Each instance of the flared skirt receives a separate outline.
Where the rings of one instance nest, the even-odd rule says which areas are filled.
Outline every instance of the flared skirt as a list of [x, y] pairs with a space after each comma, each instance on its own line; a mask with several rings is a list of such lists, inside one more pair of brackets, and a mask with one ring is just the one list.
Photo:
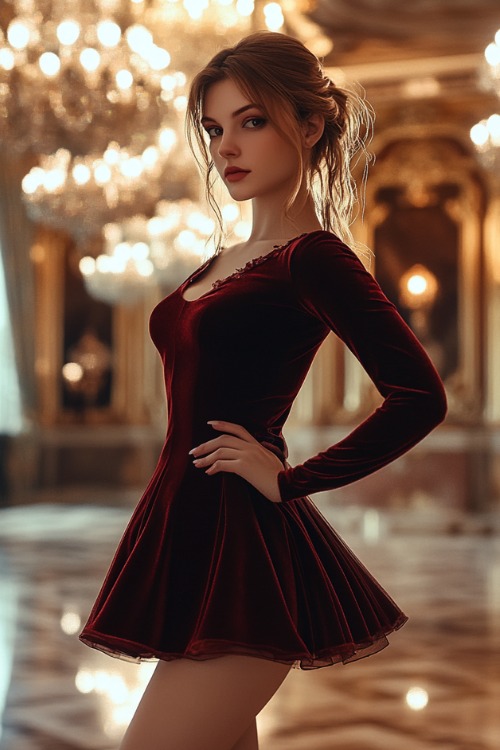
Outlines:
[[185, 658], [205, 660], [231, 653], [266, 658], [306, 670], [357, 660], [381, 650], [388, 645], [387, 635], [402, 626], [408, 618], [358, 558], [308, 497], [279, 504], [270, 502], [241, 477], [225, 472], [211, 478], [210, 490], [190, 472], [173, 497], [168, 498], [168, 484], [160, 471], [150, 484], [129, 521], [79, 640], [112, 656], [133, 661]]

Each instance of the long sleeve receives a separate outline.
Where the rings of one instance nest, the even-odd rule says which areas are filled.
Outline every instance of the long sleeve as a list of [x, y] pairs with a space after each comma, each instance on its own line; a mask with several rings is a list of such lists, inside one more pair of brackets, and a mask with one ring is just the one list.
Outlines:
[[354, 252], [330, 232], [312, 241], [300, 243], [290, 257], [290, 276], [300, 301], [307, 311], [323, 321], [349, 348], [361, 363], [385, 401], [345, 438], [299, 465], [282, 470], [278, 475], [278, 484], [282, 501], [287, 501], [316, 492], [337, 488], [355, 481], [383, 467], [410, 449], [445, 418], [447, 407], [444, 387], [430, 359], [414, 334], [382, 291], [378, 283], [364, 267]]

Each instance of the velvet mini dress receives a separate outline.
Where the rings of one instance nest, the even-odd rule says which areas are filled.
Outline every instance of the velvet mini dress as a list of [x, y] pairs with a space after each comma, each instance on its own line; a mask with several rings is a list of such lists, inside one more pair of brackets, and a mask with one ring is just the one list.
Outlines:
[[[81, 642], [116, 657], [132, 661], [186, 658], [202, 660], [229, 654], [256, 656], [307, 670], [352, 661], [376, 652], [388, 645], [387, 635], [407, 622], [405, 614], [332, 527], [308, 495], [338, 488], [376, 471], [411, 448], [445, 418], [446, 400], [441, 380], [422, 346], [353, 251], [331, 232], [320, 230], [304, 234], [254, 259], [192, 301], [185, 300], [182, 292], [205, 272], [217, 256], [212, 256], [152, 310], [149, 331], [163, 363], [168, 413], [166, 437], [156, 468], [126, 527], [85, 626], [79, 636]], [[290, 466], [283, 426], [320, 345], [330, 332], [339, 337], [359, 360], [383, 398], [380, 406], [342, 440], [296, 466]], [[281, 502], [272, 502], [236, 473], [221, 471], [211, 475], [193, 465], [189, 450], [223, 433], [206, 422], [217, 419], [244, 426], [253, 437], [278, 456], [284, 466], [277, 476]]]

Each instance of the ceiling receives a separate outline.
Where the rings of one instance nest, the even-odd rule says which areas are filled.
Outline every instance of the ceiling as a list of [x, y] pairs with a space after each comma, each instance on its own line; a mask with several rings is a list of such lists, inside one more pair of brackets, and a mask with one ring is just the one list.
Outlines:
[[315, 7], [307, 15], [320, 26], [324, 34], [332, 39], [334, 44], [332, 51], [324, 59], [324, 64], [335, 66], [355, 65], [476, 53], [482, 54], [486, 45], [492, 41], [496, 30], [500, 28], [500, 0], [400, 0], [313, 0]]

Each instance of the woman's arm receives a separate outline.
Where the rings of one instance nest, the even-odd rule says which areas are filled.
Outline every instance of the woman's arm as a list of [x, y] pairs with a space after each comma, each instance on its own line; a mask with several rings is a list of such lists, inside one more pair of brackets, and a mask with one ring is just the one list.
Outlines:
[[364, 267], [354, 252], [331, 233], [300, 242], [290, 255], [290, 275], [301, 303], [310, 313], [319, 318], [340, 337], [358, 359], [384, 398], [384, 402], [363, 422], [342, 440], [301, 464], [278, 473], [278, 484], [282, 502], [316, 492], [340, 487], [363, 477], [381, 468], [410, 449], [445, 418], [447, 407], [444, 387], [426, 352], [373, 277]]

